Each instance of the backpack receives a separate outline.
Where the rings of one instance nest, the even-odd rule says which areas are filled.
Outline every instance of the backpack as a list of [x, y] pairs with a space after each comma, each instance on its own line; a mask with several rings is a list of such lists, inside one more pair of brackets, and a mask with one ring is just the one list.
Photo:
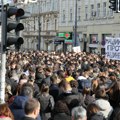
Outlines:
[[47, 96], [43, 95], [39, 95], [38, 99], [41, 104], [41, 112], [47, 113], [52, 112], [52, 111], [54, 108], [54, 100], [52, 96], [50, 95]]

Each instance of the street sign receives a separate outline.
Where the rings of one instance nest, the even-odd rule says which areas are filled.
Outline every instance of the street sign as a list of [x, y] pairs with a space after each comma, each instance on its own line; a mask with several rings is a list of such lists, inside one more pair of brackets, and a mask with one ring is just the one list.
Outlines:
[[73, 44], [73, 40], [65, 39], [65, 44]]
[[64, 37], [65, 35], [65, 33], [58, 33], [57, 36], [60, 37]]
[[54, 44], [61, 44], [61, 41], [54, 41]]

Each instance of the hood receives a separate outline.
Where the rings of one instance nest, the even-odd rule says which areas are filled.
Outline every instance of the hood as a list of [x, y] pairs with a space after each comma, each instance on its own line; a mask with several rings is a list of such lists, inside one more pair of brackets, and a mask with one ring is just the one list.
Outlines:
[[23, 109], [25, 105], [25, 103], [28, 99], [28, 97], [22, 96], [16, 96], [12, 104], [11, 103], [11, 107], [13, 107], [15, 109]]
[[95, 104], [99, 106], [101, 110], [100, 109], [101, 114], [102, 112], [105, 118], [109, 118], [113, 110], [112, 106], [110, 104], [107, 100], [101, 99], [99, 99], [95, 101]]
[[104, 110], [109, 109], [111, 108], [110, 104], [107, 100], [101, 99], [96, 100], [95, 102], [100, 108], [100, 109], [104, 111]]

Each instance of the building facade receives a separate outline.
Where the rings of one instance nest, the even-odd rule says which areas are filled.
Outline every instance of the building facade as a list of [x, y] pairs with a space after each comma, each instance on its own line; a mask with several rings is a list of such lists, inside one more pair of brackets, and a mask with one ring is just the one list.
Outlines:
[[120, 19], [120, 13], [113, 13], [113, 12], [110, 8], [109, 10], [109, 5], [110, 5], [108, 0], [64, 0], [60, 0], [60, 11], [59, 16], [60, 14], [59, 21], [59, 32], [64, 32], [69, 31], [74, 32], [75, 18], [75, 2], [77, 1], [77, 38], [80, 44], [81, 48], [81, 50], [96, 53], [104, 53], [105, 49], [104, 48], [105, 42], [105, 38], [110, 36], [115, 37], [115, 36], [119, 37], [120, 35], [120, 22], [119, 17]]
[[29, 3], [26, 5], [24, 7], [25, 10], [30, 12], [31, 16], [27, 18], [22, 20], [25, 26], [25, 29], [23, 33], [24, 41], [25, 41], [24, 48], [32, 49], [36, 50], [38, 46], [39, 41], [40, 43], [40, 50], [54, 50], [54, 39], [58, 31], [58, 12], [59, 14], [58, 1], [60, 0], [39, 0], [38, 2], [34, 3]]
[[[40, 45], [41, 50], [54, 50], [56, 45], [54, 43], [55, 38], [57, 35], [57, 33], [73, 33], [73, 37], [72, 39], [74, 43], [74, 33], [75, 23], [77, 20], [77, 45], [80, 45], [82, 51], [86, 51], [96, 53], [104, 53], [105, 51], [104, 47], [105, 43], [105, 38], [108, 37], [120, 37], [120, 22], [119, 17], [120, 19], [120, 13], [115, 13], [110, 9], [109, 8], [109, 0], [38, 0], [38, 2], [36, 3], [29, 3], [23, 7], [28, 12], [30, 12], [31, 16], [27, 18], [22, 20], [25, 26], [25, 30], [22, 34], [24, 37], [25, 41], [24, 48], [33, 49], [37, 49], [38, 42], [39, 38], [39, 32], [41, 37], [40, 42], [41, 47]], [[67, 50], [72, 49], [73, 44], [67, 44]], [[76, 9], [76, 1], [77, 3], [77, 12], [75, 11]], [[40, 21], [41, 25], [39, 25], [39, 18], [40, 16]], [[77, 15], [77, 19], [75, 19], [75, 15]], [[58, 47], [62, 47], [60, 43]]]

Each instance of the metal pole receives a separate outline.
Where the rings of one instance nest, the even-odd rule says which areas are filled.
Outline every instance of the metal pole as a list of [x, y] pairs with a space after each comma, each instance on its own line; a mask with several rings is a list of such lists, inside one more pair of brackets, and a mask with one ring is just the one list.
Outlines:
[[3, 0], [1, 0], [1, 8], [2, 14], [1, 12], [2, 19], [1, 23], [2, 22], [1, 26], [2, 24], [2, 28], [1, 37], [2, 35], [1, 40], [1, 71], [0, 86], [0, 102], [3, 103], [5, 102], [5, 80], [6, 66], [6, 58], [5, 47], [6, 35], [7, 31], [6, 33], [6, 27], [7, 21], [6, 23], [7, 18], [6, 13], [7, 12], [6, 9], [4, 11], [4, 4]]
[[40, 0], [39, 1], [39, 9], [38, 22], [38, 49], [40, 52], [41, 46], [41, 37], [40, 32], [41, 34], [41, 29], [40, 16]]
[[77, 0], [75, 2], [75, 20], [74, 33], [74, 46], [77, 46]]

